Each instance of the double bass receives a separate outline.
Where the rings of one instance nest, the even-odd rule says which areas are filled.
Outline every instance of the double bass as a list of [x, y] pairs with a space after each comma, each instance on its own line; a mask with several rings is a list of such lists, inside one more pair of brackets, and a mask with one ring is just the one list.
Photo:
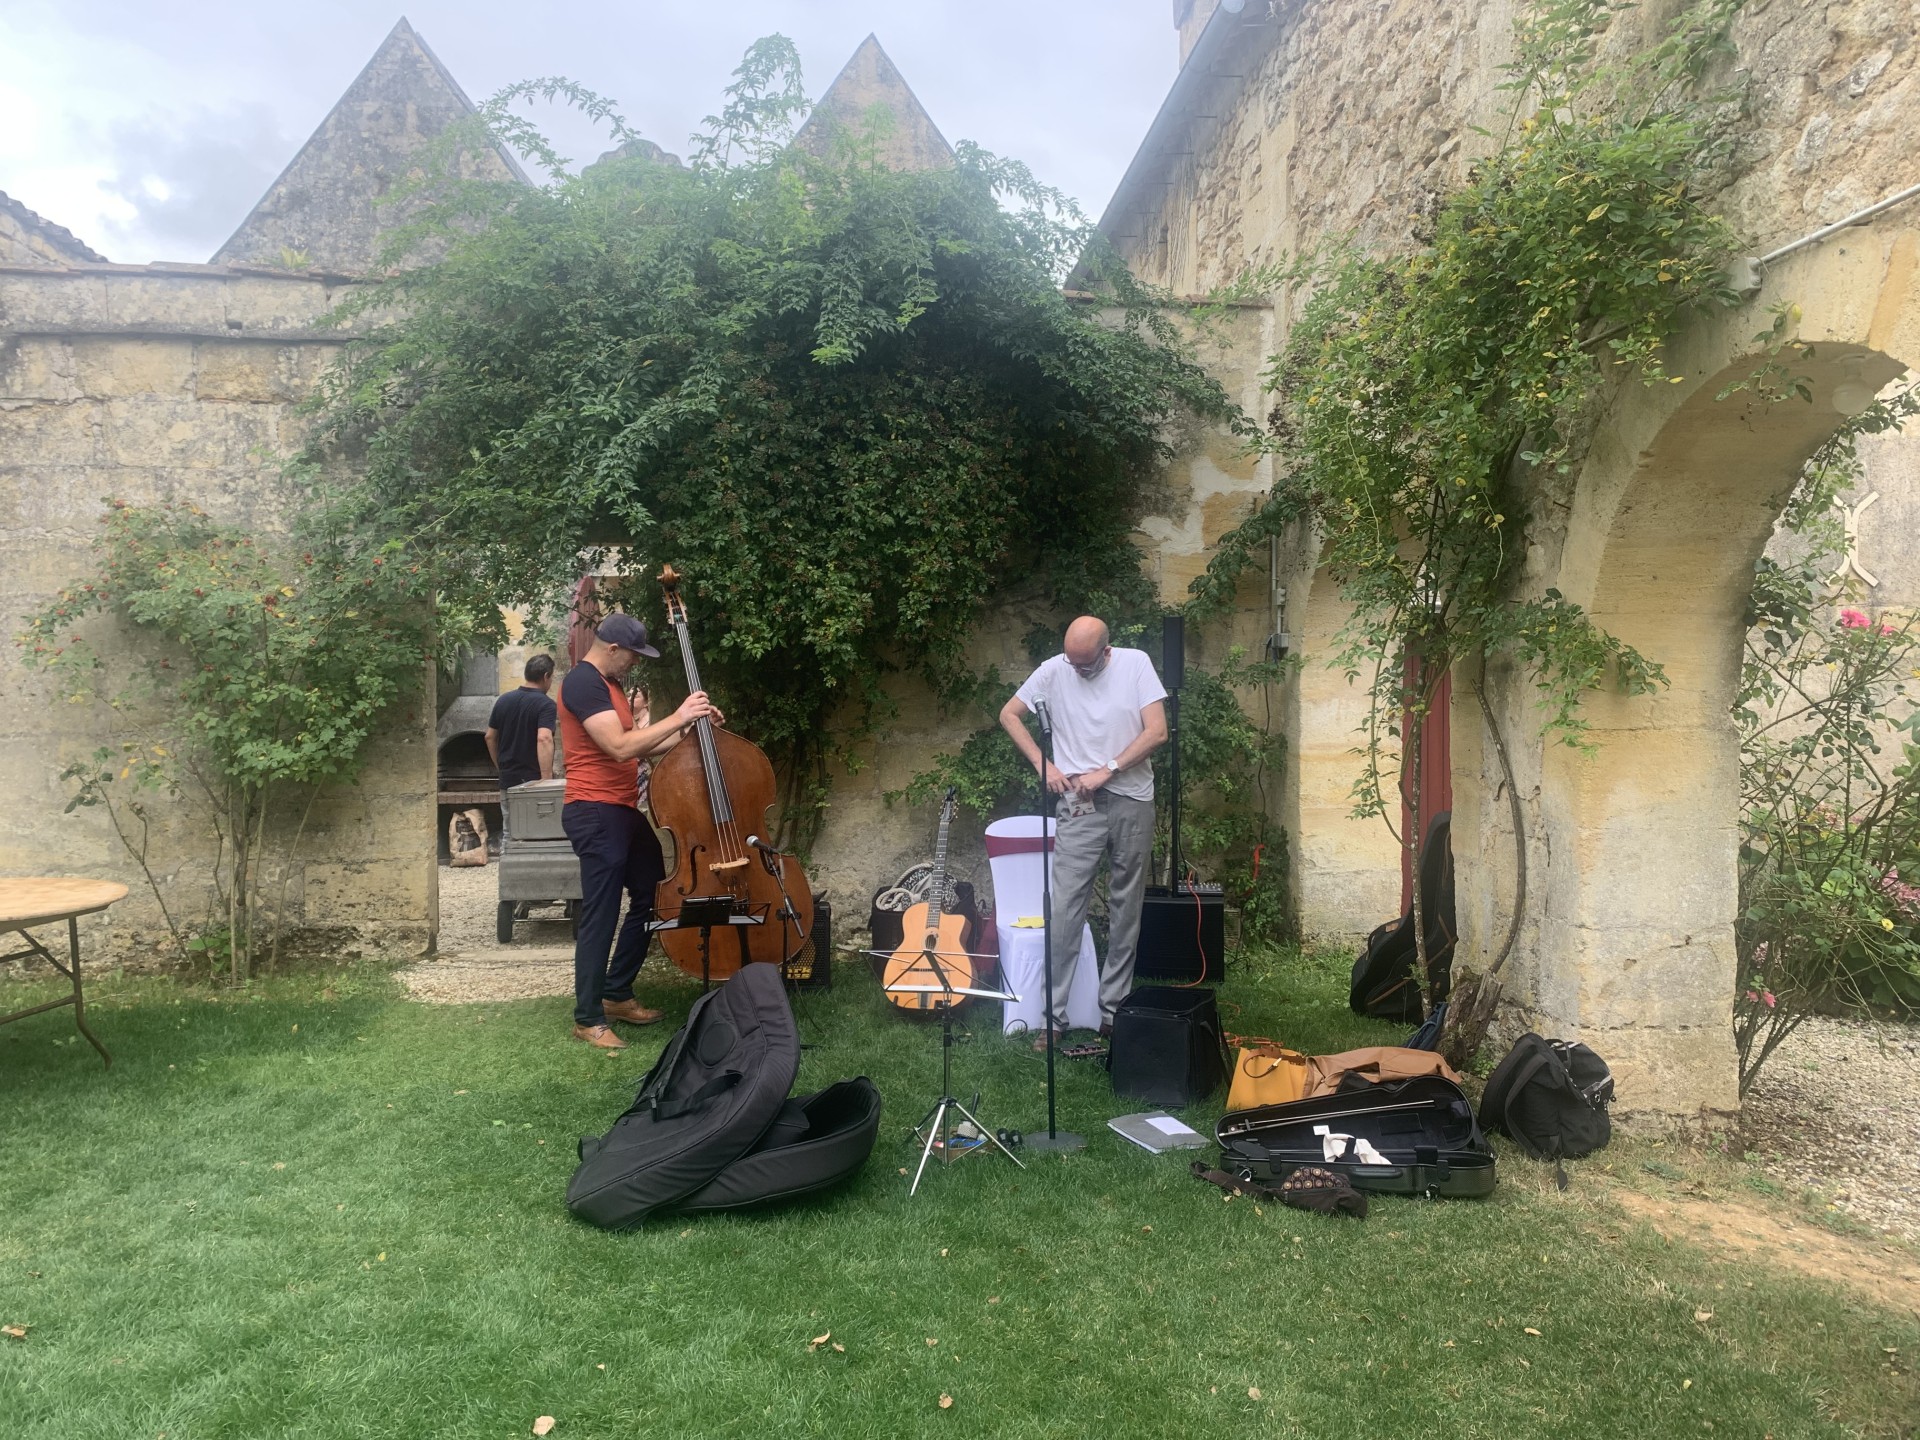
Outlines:
[[[811, 890], [798, 861], [772, 847], [766, 816], [777, 801], [773, 764], [758, 746], [702, 717], [683, 741], [654, 763], [650, 783], [651, 806], [658, 826], [673, 838], [674, 868], [656, 887], [653, 912], [658, 921], [680, 921], [688, 902], [699, 902], [683, 925], [657, 932], [666, 955], [680, 969], [703, 979], [725, 979], [749, 962], [784, 963], [798, 952], [812, 930], [814, 904]], [[690, 637], [687, 611], [679, 592], [680, 576], [668, 564], [660, 574], [668, 622], [674, 627], [683, 659], [689, 693], [703, 689]], [[702, 928], [695, 918], [725, 917]]]

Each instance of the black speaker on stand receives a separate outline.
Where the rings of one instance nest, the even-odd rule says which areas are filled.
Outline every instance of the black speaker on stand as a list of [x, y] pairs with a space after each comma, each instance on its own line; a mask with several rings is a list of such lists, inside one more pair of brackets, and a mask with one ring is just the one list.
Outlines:
[[1179, 709], [1180, 693], [1184, 686], [1184, 618], [1177, 614], [1163, 616], [1163, 682], [1169, 692], [1167, 705], [1170, 753], [1170, 824], [1168, 888], [1178, 887], [1180, 878], [1180, 770]]
[[1140, 981], [1164, 980], [1185, 983], [1217, 983], [1224, 978], [1224, 899], [1222, 886], [1184, 881], [1180, 855], [1181, 786], [1180, 771], [1179, 702], [1184, 683], [1184, 618], [1176, 613], [1163, 617], [1162, 680], [1169, 692], [1167, 704], [1170, 753], [1169, 776], [1169, 841], [1167, 885], [1149, 887], [1144, 900], [1135, 974]]

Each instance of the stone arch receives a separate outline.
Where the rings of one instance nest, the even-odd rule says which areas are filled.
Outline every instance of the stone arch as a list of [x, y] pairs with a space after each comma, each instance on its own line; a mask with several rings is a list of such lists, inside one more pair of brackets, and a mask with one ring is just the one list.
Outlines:
[[[1621, 1112], [1668, 1124], [1737, 1109], [1732, 1030], [1739, 746], [1730, 715], [1754, 566], [1803, 463], [1842, 421], [1832, 391], [1849, 379], [1877, 388], [1920, 355], [1920, 233], [1890, 227], [1855, 232], [1775, 266], [1753, 305], [1694, 325], [1671, 345], [1670, 368], [1680, 384], [1627, 387], [1607, 416], [1565, 508], [1561, 535], [1540, 541], [1531, 579], [1585, 606], [1598, 624], [1665, 667], [1667, 688], [1649, 696], [1592, 695], [1584, 708], [1596, 748], [1589, 754], [1543, 742], [1525, 683], [1489, 676], [1488, 693], [1505, 729], [1529, 809], [1531, 891], [1505, 988], [1506, 1026], [1588, 1039], [1615, 1067]], [[1752, 337], [1776, 302], [1801, 306], [1800, 334], [1815, 350], [1791, 368], [1812, 380], [1814, 398], [1761, 406], [1744, 395], [1714, 398], [1765, 359]], [[1468, 766], [1456, 755], [1456, 841], [1492, 858], [1506, 853], [1506, 804], [1484, 744]], [[1507, 930], [1497, 893], [1512, 883], [1497, 861], [1461, 871], [1466, 955], [1483, 964]], [[1455, 708], [1456, 731], [1478, 717], [1477, 701]], [[1473, 831], [1458, 827], [1461, 810], [1473, 812]]]
[[1320, 566], [1313, 571], [1290, 623], [1301, 666], [1286, 689], [1286, 808], [1283, 820], [1292, 839], [1293, 887], [1303, 933], [1311, 937], [1346, 941], [1363, 934], [1399, 910], [1400, 858], [1396, 842], [1382, 821], [1352, 819], [1351, 787], [1361, 767], [1354, 752], [1367, 711], [1363, 688], [1327, 663], [1336, 648], [1336, 637], [1351, 613], [1329, 571]]

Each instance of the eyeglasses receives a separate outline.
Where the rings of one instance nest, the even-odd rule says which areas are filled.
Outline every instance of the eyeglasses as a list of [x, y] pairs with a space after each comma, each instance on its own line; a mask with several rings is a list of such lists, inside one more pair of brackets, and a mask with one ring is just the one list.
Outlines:
[[1105, 669], [1111, 654], [1111, 645], [1104, 647], [1099, 657], [1095, 660], [1086, 664], [1075, 663], [1069, 659], [1069, 665], [1082, 679], [1093, 679]]

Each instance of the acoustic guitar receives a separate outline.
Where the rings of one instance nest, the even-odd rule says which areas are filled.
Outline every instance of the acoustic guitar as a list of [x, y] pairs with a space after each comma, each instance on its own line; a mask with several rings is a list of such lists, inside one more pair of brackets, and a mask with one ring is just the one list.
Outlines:
[[[903, 915], [903, 942], [885, 966], [882, 983], [933, 986], [932, 991], [904, 992], [886, 989], [887, 999], [908, 1012], [933, 1012], [943, 1000], [942, 971], [947, 985], [957, 989], [974, 985], [973, 959], [970, 953], [975, 927], [972, 920], [962, 915], [944, 913], [949, 828], [955, 808], [955, 792], [950, 788], [943, 801], [929, 899], [910, 906]], [[967, 996], [958, 996], [953, 1008], [965, 1003]]]

